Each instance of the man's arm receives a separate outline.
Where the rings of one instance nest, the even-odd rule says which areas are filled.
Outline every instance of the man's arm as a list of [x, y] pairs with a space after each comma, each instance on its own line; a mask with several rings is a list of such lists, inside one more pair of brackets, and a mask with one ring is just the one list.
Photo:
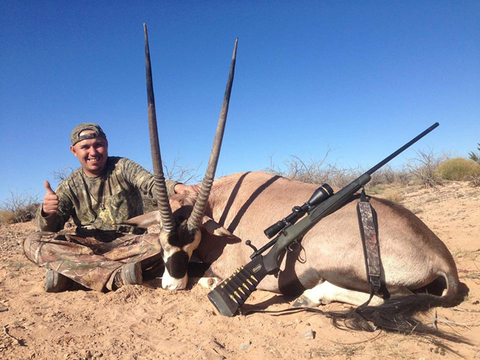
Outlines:
[[[153, 191], [154, 183], [154, 178], [152, 174], [144, 169], [143, 167], [131, 160], [125, 158], [125, 166], [124, 164], [125, 174], [126, 178], [144, 194], [154, 199]], [[194, 194], [198, 192], [198, 186], [194, 185], [191, 186], [182, 184], [175, 181], [166, 179], [166, 183], [168, 196], [171, 196], [176, 193], [182, 193], [189, 192]]]
[[65, 199], [61, 199], [57, 194], [51, 187], [48, 181], [44, 181], [44, 185], [46, 189], [46, 193], [42, 204], [39, 208], [37, 212], [36, 219], [37, 225], [41, 231], [51, 231], [56, 232], [62, 229], [65, 223], [70, 216], [65, 214], [63, 210], [59, 210], [60, 207], [65, 208]]

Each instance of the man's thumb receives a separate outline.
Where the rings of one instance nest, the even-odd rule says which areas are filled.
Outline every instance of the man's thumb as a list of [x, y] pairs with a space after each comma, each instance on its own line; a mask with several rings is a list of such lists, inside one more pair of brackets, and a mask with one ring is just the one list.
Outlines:
[[55, 194], [55, 193], [52, 189], [50, 183], [48, 181], [44, 181], [44, 185], [47, 192], [47, 193], [51, 194]]

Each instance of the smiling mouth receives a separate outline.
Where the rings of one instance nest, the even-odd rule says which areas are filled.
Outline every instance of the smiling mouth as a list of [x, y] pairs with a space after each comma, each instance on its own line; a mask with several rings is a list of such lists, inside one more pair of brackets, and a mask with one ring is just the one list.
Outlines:
[[97, 162], [101, 159], [99, 158], [89, 158], [88, 157], [87, 162]]

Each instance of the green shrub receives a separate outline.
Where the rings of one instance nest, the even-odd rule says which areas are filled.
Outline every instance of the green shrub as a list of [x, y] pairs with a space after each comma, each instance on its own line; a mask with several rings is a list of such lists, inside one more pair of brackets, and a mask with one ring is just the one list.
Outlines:
[[[475, 153], [473, 151], [469, 153], [469, 158], [474, 161], [478, 163], [480, 163], [480, 156], [479, 156]], [[478, 143], [478, 148], [477, 148], [480, 152], [480, 143]]]
[[445, 161], [438, 166], [435, 171], [436, 174], [443, 179], [448, 180], [463, 181], [468, 180], [480, 174], [480, 164], [476, 163], [475, 161], [463, 158], [454, 158]]

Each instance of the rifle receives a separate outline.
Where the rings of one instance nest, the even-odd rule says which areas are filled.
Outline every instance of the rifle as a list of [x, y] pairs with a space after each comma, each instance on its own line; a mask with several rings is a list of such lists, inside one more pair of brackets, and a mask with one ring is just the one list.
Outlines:
[[[261, 280], [270, 274], [276, 274], [280, 269], [280, 265], [289, 246], [299, 239], [323, 218], [334, 212], [344, 205], [353, 195], [370, 181], [372, 174], [406, 149], [439, 126], [437, 122], [349, 184], [334, 194], [330, 186], [325, 184], [318, 188], [304, 205], [294, 207], [290, 215], [266, 229], [264, 233], [269, 239], [280, 232], [279, 235], [258, 250], [252, 245], [250, 241], [246, 241], [246, 245], [250, 246], [254, 251], [250, 262], [236, 270], [231, 276], [220, 283], [208, 294], [208, 298], [223, 316], [234, 316], [250, 295], [257, 287]], [[272, 249], [265, 255], [261, 254], [270, 248]]]

